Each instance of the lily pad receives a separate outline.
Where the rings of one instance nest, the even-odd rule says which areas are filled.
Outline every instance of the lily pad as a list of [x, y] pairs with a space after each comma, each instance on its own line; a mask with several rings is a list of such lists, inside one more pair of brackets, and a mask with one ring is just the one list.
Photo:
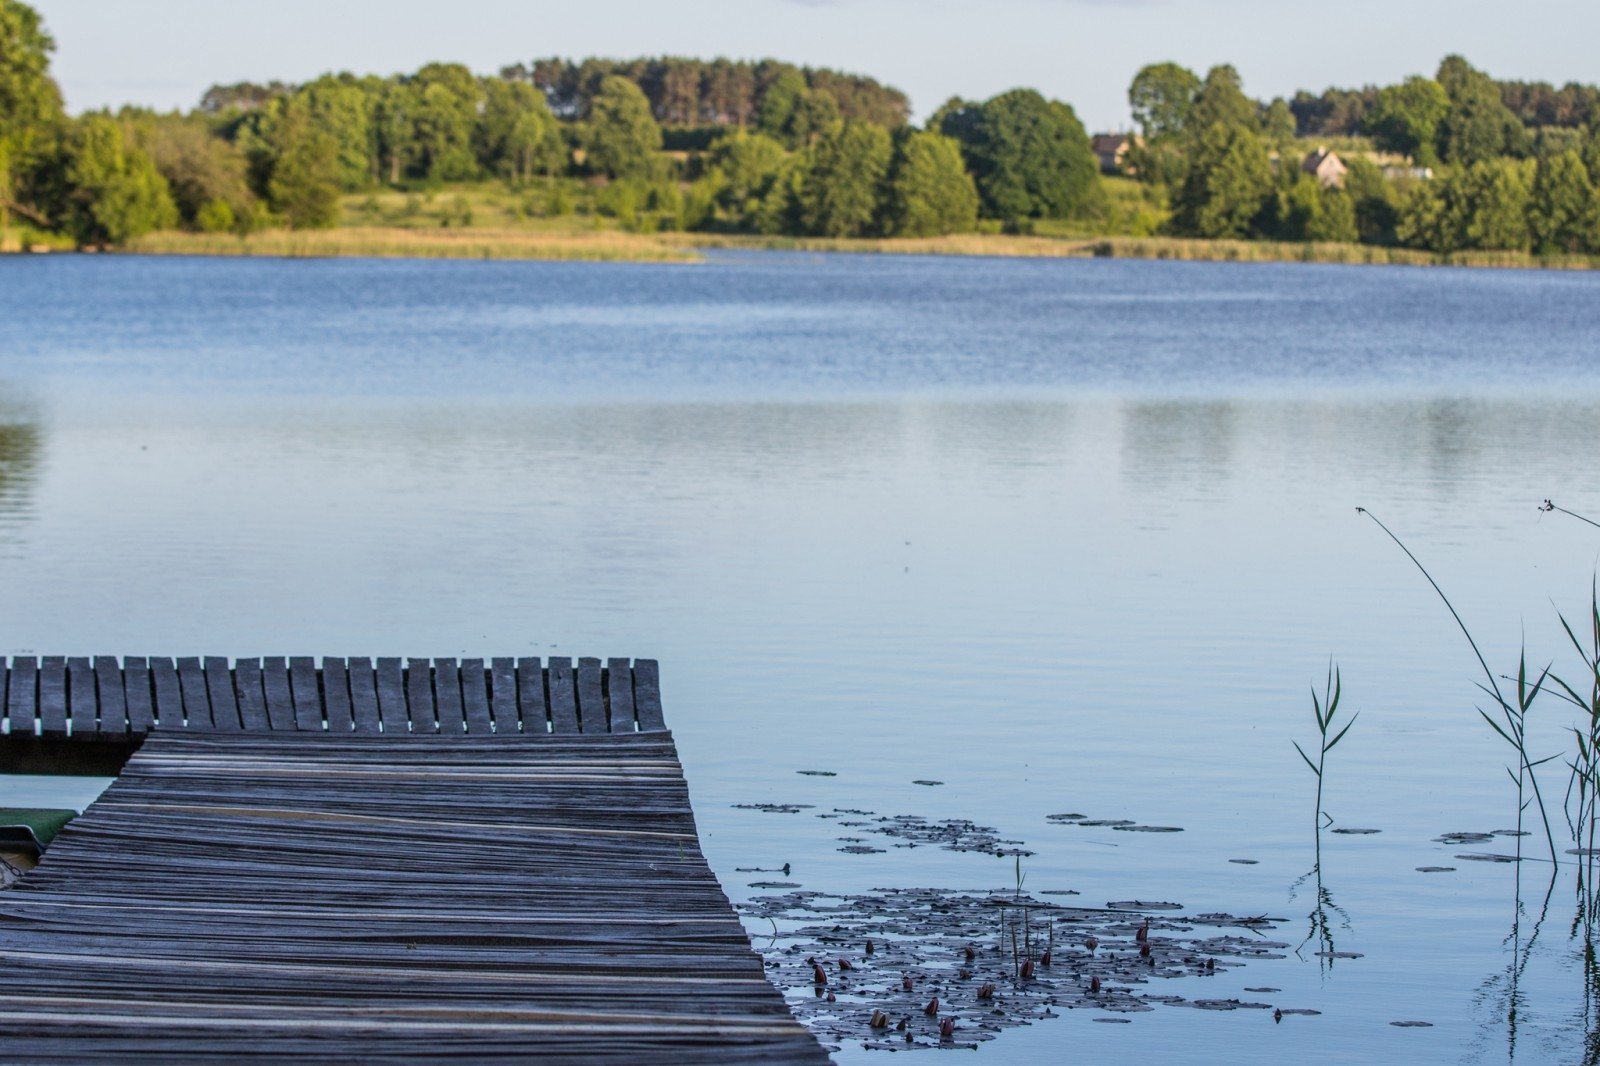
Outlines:
[[1111, 901], [1106, 904], [1108, 908], [1119, 910], [1148, 911], [1179, 911], [1183, 909], [1183, 905], [1179, 903], [1160, 901], [1125, 900], [1123, 901]]
[[1415, 869], [1419, 872], [1429, 873], [1446, 872], [1453, 872], [1457, 869], [1455, 867], [1441, 866], [1420, 866]]
[[836, 777], [837, 773], [832, 771], [818, 770], [800, 770], [796, 773], [806, 776], [827, 777]]
[[944, 784], [943, 781], [927, 779], [917, 779], [910, 782], [916, 785], [925, 786], [939, 786]]
[[1415, 1020], [1399, 1020], [1388, 1023], [1395, 1027], [1410, 1028], [1433, 1027], [1433, 1023], [1425, 1021]]
[[1112, 826], [1112, 828], [1118, 831], [1148, 833], [1175, 833], [1185, 831], [1180, 827], [1132, 825]]
[[1351, 835], [1370, 835], [1383, 832], [1380, 829], [1370, 828], [1340, 827], [1331, 830], [1332, 834]]
[[1244, 865], [1254, 865], [1259, 864], [1259, 860], [1240, 858], [1233, 858], [1226, 860], [1230, 863]]

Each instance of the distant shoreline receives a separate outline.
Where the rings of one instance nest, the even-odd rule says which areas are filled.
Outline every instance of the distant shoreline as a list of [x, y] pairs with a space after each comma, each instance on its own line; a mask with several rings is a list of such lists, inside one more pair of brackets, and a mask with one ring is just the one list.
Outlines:
[[[1150, 237], [1057, 237], [975, 234], [922, 238], [860, 238], [846, 239], [695, 233], [632, 234], [609, 228], [590, 232], [530, 232], [521, 230], [465, 227], [422, 229], [380, 227], [344, 227], [327, 230], [268, 230], [246, 237], [164, 230], [138, 238], [108, 254], [271, 257], [288, 258], [368, 258], [647, 262], [696, 262], [705, 250], [722, 249], [1014, 258], [1112, 258], [1223, 262], [1279, 262], [1581, 270], [1600, 268], [1600, 256], [1541, 257], [1518, 251], [1466, 251], [1448, 254], [1370, 245]], [[21, 254], [27, 250], [11, 247], [4, 251]]]

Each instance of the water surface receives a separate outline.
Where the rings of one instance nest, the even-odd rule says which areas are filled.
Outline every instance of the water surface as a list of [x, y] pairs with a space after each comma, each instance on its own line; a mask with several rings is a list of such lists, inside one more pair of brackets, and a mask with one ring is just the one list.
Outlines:
[[[1027, 889], [1079, 889], [1083, 900], [1176, 899], [1193, 909], [1284, 915], [1298, 944], [1312, 908], [1312, 782], [1289, 742], [1311, 735], [1309, 687], [1337, 659], [1358, 725], [1334, 755], [1325, 805], [1341, 825], [1382, 828], [1377, 836], [1324, 836], [1322, 869], [1340, 949], [1364, 953], [1330, 967], [1309, 953], [1164, 991], [1219, 997], [1264, 984], [1317, 1019], [1166, 1009], [1111, 1027], [1074, 1013], [984, 1046], [993, 1062], [1181, 1055], [1186, 1061], [1577, 1061], [1587, 1026], [1563, 879], [1519, 981], [1516, 1032], [1506, 1024], [1516, 868], [1455, 860], [1440, 832], [1505, 828], [1516, 815], [1499, 742], [1475, 716], [1474, 661], [1418, 574], [1355, 506], [1379, 513], [1434, 568], [1499, 665], [1512, 666], [1519, 642], [1557, 654], [1556, 609], [1582, 609], [1600, 551], [1593, 529], [1534, 509], [1542, 497], [1600, 513], [1599, 277], [1577, 274], [1330, 266], [998, 261], [718, 253], [703, 265], [296, 262], [109, 258], [0, 259], [0, 650], [10, 653], [645, 655], [662, 659], [664, 691], [712, 865], [735, 900], [755, 894], [738, 867], [791, 865], [807, 888], [1012, 886], [1013, 861], [927, 848], [848, 856], [831, 821], [732, 808], [768, 800], [975, 819], [1028, 842]], [[1065, 810], [1185, 828], [1160, 837], [1058, 826], [1044, 817]], [[1539, 914], [1545, 873], [1524, 864], [1522, 944]], [[73, 798], [83, 786], [6, 780], [16, 798]], [[1565, 718], [1550, 704], [1535, 728], [1551, 752]]]

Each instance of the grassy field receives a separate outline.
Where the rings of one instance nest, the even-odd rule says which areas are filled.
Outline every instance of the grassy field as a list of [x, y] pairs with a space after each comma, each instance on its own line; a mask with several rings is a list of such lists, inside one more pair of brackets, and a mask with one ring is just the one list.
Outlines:
[[138, 254], [286, 257], [290, 258], [331, 257], [580, 260], [603, 261], [693, 261], [701, 258], [691, 246], [665, 242], [655, 237], [605, 229], [565, 232], [489, 228], [409, 229], [393, 227], [352, 226], [320, 231], [265, 230], [249, 236], [163, 231], [132, 240], [123, 251]]

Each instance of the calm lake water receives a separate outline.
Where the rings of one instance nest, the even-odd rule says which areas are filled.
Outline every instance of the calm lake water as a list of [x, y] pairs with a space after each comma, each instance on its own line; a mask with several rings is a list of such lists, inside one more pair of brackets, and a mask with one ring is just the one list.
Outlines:
[[[927, 848], [845, 855], [831, 807], [975, 820], [1028, 843], [1024, 887], [1292, 919], [1276, 937], [1299, 944], [1313, 908], [1313, 781], [1290, 743], [1313, 736], [1308, 689], [1336, 659], [1358, 724], [1331, 757], [1325, 805], [1339, 825], [1383, 832], [1322, 838], [1322, 869], [1340, 961], [1297, 955], [1154, 991], [1221, 998], [1270, 985], [1275, 1004], [1321, 1010], [1319, 1018], [1164, 1009], [1105, 1026], [1078, 1010], [982, 1046], [986, 1061], [1579, 1062], [1589, 1030], [1568, 868], [1543, 907], [1549, 864], [1523, 863], [1518, 937], [1516, 867], [1453, 858], [1512, 846], [1437, 844], [1444, 831], [1506, 829], [1516, 818], [1503, 745], [1476, 716], [1475, 661], [1419, 574], [1356, 506], [1372, 508], [1428, 563], [1503, 669], [1524, 639], [1539, 661], [1562, 655], [1556, 610], [1586, 610], [1600, 532], [1535, 507], [1542, 498], [1600, 515], [1600, 275], [1329, 266], [1065, 262], [718, 254], [699, 265], [304, 262], [66, 257], [0, 259], [0, 651], [15, 653], [654, 655], [712, 866], [736, 901], [758, 894], [738, 867], [783, 865], [807, 888], [1014, 888], [1013, 860]], [[93, 782], [0, 780], [8, 800], [84, 803]], [[1065, 810], [1185, 829], [1151, 836], [1057, 825], [1045, 816]], [[1564, 750], [1567, 716], [1551, 701], [1535, 710], [1535, 756]], [[793, 815], [733, 808], [755, 801], [817, 805]]]

